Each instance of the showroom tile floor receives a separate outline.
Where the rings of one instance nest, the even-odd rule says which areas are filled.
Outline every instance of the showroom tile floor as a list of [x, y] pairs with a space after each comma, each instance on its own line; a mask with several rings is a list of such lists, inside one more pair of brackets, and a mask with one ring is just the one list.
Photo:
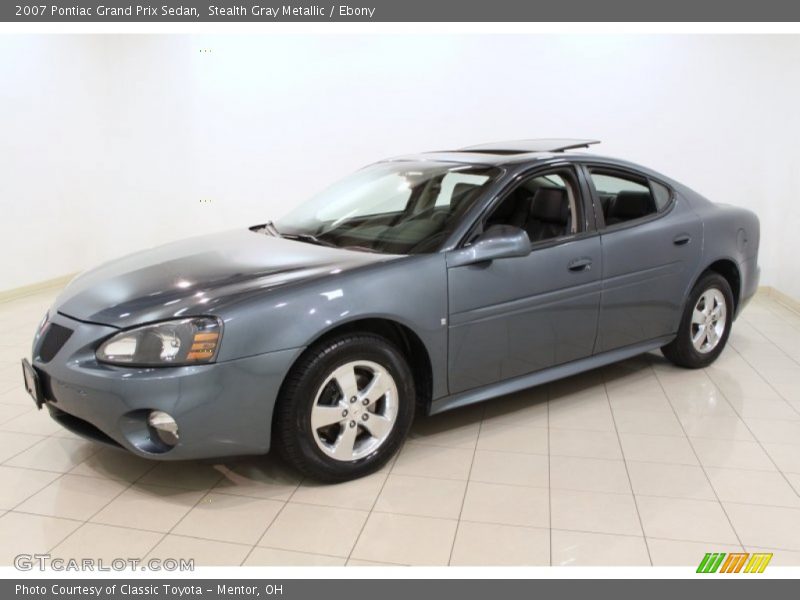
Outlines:
[[394, 462], [375, 475], [345, 485], [325, 486], [302, 480], [272, 456], [220, 462], [154, 463], [84, 441], [61, 429], [43, 412], [37, 412], [21, 386], [19, 358], [28, 353], [32, 332], [55, 294], [50, 292], [0, 304], [0, 564], [10, 564], [16, 554], [48, 552], [58, 557], [190, 557], [206, 565], [696, 565], [707, 551], [774, 551], [773, 564], [800, 565], [800, 316], [766, 296], [757, 296], [734, 327], [729, 346], [715, 366], [698, 372], [675, 368], [655, 353], [484, 404], [417, 421], [411, 438]]

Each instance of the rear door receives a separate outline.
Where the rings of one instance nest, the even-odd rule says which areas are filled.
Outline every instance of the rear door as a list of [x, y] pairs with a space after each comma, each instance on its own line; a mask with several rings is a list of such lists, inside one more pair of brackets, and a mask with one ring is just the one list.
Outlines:
[[603, 261], [602, 294], [595, 354], [671, 335], [677, 331], [686, 291], [699, 264], [702, 239], [702, 224], [690, 207], [665, 184], [637, 172], [598, 165], [585, 165], [585, 173], [593, 194], [597, 224], [601, 234]]

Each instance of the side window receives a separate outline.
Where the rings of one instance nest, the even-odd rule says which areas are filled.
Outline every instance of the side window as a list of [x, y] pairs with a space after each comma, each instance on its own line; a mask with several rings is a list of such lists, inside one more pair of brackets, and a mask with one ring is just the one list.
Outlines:
[[671, 191], [663, 185], [651, 180], [650, 184], [652, 189], [657, 209], [659, 211], [663, 210], [669, 203], [671, 199]]
[[579, 199], [577, 182], [571, 171], [558, 171], [551, 173], [538, 175], [524, 180], [508, 193], [487, 219], [485, 227], [497, 224], [512, 225], [524, 229], [533, 243], [560, 237], [579, 231], [578, 205]]
[[594, 186], [602, 208], [605, 224], [609, 226], [645, 217], [656, 213], [662, 209], [669, 203], [670, 191], [662, 185], [638, 177], [605, 172], [592, 169], [590, 173], [592, 182]]

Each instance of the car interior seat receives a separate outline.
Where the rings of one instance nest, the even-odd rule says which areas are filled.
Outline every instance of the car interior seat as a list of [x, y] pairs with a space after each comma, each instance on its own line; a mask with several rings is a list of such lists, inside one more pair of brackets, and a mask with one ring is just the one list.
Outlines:
[[606, 217], [606, 224], [610, 225], [642, 217], [657, 212], [655, 202], [650, 192], [628, 191], [620, 191], [609, 205]]
[[509, 196], [504, 199], [487, 221], [487, 227], [496, 224], [512, 225], [524, 229], [529, 219], [532, 202], [532, 196], [530, 191], [521, 186], [515, 189]]
[[539, 241], [566, 235], [570, 230], [571, 215], [568, 196], [565, 189], [555, 188], [546, 188], [542, 187], [537, 190], [532, 199], [529, 217], [525, 227], [531, 241]]
[[600, 207], [603, 215], [606, 220], [608, 217], [608, 211], [611, 203], [614, 197], [614, 194], [602, 193], [598, 193], [600, 203]]
[[450, 205], [452, 210], [453, 206], [458, 203], [468, 195], [470, 191], [473, 191], [480, 187], [476, 184], [472, 183], [461, 182], [454, 185], [451, 194]]
[[472, 205], [476, 194], [480, 192], [481, 186], [475, 184], [462, 182], [454, 185], [451, 195], [448, 209], [446, 213], [451, 226], [455, 225]]

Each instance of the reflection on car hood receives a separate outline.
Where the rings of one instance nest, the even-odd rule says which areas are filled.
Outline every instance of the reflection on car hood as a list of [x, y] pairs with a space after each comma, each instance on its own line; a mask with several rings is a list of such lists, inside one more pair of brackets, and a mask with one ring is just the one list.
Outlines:
[[333, 275], [354, 267], [397, 258], [392, 256], [332, 248], [278, 238], [246, 230], [238, 230], [187, 239], [123, 257], [84, 273], [71, 282], [55, 301], [55, 310], [73, 318], [122, 328], [153, 321], [190, 315], [214, 314], [227, 304], [247, 296], [308, 279]]

